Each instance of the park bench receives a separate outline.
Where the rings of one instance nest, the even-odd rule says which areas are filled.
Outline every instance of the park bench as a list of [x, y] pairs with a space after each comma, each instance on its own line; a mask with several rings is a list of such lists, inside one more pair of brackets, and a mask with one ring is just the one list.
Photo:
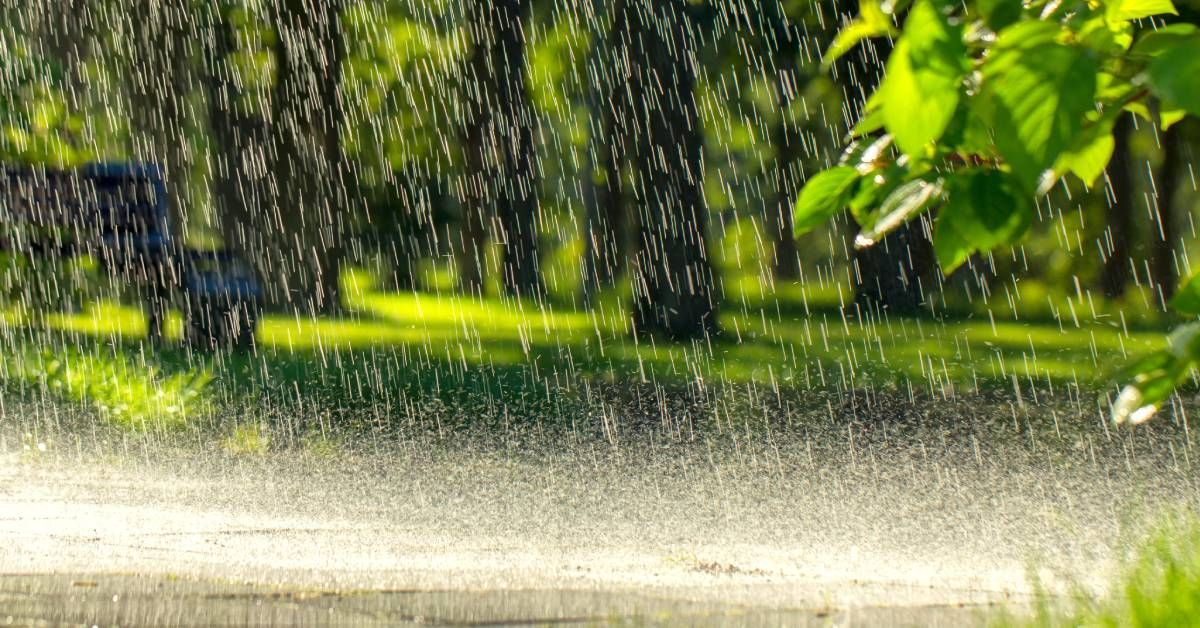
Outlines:
[[16, 256], [25, 255], [61, 259], [89, 255], [104, 274], [134, 288], [147, 316], [147, 334], [151, 340], [161, 340], [167, 310], [175, 304], [184, 316], [184, 340], [197, 348], [243, 348], [252, 345], [261, 299], [261, 287], [252, 267], [228, 251], [202, 251], [189, 248], [172, 234], [169, 207], [170, 200], [159, 169], [151, 164], [100, 163], [72, 169], [0, 165], [0, 250]]

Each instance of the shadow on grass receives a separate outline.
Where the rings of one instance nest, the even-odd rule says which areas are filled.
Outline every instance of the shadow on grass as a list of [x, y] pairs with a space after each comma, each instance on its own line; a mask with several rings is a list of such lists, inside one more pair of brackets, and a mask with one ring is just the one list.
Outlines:
[[[178, 345], [181, 323], [177, 315], [167, 321], [168, 342], [150, 348], [145, 341], [145, 321], [138, 309], [99, 300], [79, 313], [46, 315], [39, 319], [11, 310], [0, 318], [13, 355], [58, 351], [77, 364], [92, 364], [91, 369], [75, 368], [77, 382], [65, 395], [78, 401], [94, 396], [86, 372], [129, 391], [130, 398], [162, 396], [162, 391], [212, 375], [207, 394], [217, 406], [243, 404], [298, 407], [353, 415], [368, 407], [386, 416], [416, 399], [434, 398], [443, 403], [498, 405], [507, 416], [534, 415], [590, 395], [593, 388], [626, 389], [645, 387], [687, 391], [748, 386], [803, 397], [806, 391], [843, 392], [864, 389], [893, 389], [939, 396], [981, 391], [1067, 387], [1095, 391], [1109, 383], [1114, 372], [1131, 357], [1162, 345], [1163, 332], [1121, 328], [1104, 319], [1088, 319], [1074, 325], [981, 317], [853, 320], [830, 308], [809, 307], [807, 315], [797, 315], [795, 300], [727, 308], [722, 317], [723, 335], [710, 341], [679, 345], [628, 336], [625, 311], [611, 302], [585, 312], [524, 302], [422, 293], [389, 293], [357, 288], [349, 292], [345, 317], [309, 319], [270, 314], [261, 320], [254, 352], [201, 354]], [[30, 383], [46, 377], [9, 369], [5, 380]], [[128, 404], [145, 416], [164, 404]]]

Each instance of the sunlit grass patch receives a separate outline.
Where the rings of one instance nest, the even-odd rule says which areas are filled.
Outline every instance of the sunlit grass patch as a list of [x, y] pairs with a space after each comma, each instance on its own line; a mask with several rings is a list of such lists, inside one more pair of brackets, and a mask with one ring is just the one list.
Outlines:
[[12, 349], [0, 360], [0, 382], [35, 393], [47, 393], [95, 410], [106, 420], [123, 427], [140, 431], [177, 428], [185, 425], [190, 417], [203, 411], [208, 401], [205, 391], [213, 377], [208, 370], [201, 368], [166, 374], [155, 366], [123, 352], [97, 348], [90, 350], [68, 346], [37, 347], [25, 346]]
[[[1027, 390], [1070, 386], [1098, 391], [1108, 385], [1124, 363], [1162, 345], [1164, 332], [1143, 328], [1123, 328], [1112, 318], [1082, 319], [1078, 327], [1050, 320], [1015, 320], [975, 315], [928, 318], [878, 317], [860, 320], [839, 308], [803, 307], [789, 300], [777, 307], [727, 302], [722, 315], [723, 335], [695, 343], [673, 343], [653, 338], [633, 338], [628, 331], [628, 294], [601, 292], [593, 309], [578, 309], [569, 305], [509, 298], [379, 290], [370, 273], [349, 270], [343, 274], [344, 314], [317, 318], [268, 313], [260, 320], [256, 351], [225, 353], [206, 358], [170, 342], [154, 348], [142, 344], [145, 323], [140, 308], [97, 300], [78, 313], [31, 316], [19, 311], [5, 312], [1, 321], [11, 339], [26, 335], [102, 341], [114, 347], [103, 351], [133, 364], [148, 360], [185, 379], [198, 358], [210, 365], [215, 391], [227, 400], [304, 398], [343, 407], [383, 400], [386, 406], [396, 394], [471, 395], [522, 400], [593, 379], [609, 382], [653, 382], [670, 386], [702, 381], [712, 385], [757, 384], [779, 390], [842, 390], [865, 387], [891, 387], [942, 395], [986, 389]], [[776, 286], [792, 293], [805, 290], [810, 301], [836, 305], [847, 296], [828, 286], [795, 284]], [[152, 397], [152, 385], [122, 384], [147, 389], [142, 393], [77, 392], [77, 398]], [[145, 404], [118, 401], [113, 416], [146, 417]], [[170, 316], [168, 335], [178, 337], [179, 315]], [[155, 373], [149, 379], [179, 387], [166, 375]], [[133, 425], [146, 419], [134, 418], [123, 422]]]
[[1040, 593], [1032, 616], [1023, 618], [1005, 616], [996, 621], [996, 625], [1053, 627], [1064, 626], [1128, 627], [1133, 628], [1200, 626], [1200, 518], [1189, 512], [1172, 512], [1156, 526], [1123, 563], [1106, 594], [1097, 599], [1086, 593], [1080, 593], [1061, 604], [1044, 593]]
[[233, 428], [228, 435], [221, 440], [221, 447], [230, 453], [242, 455], [261, 455], [267, 453], [272, 443], [268, 432], [263, 426], [257, 423], [239, 425]]

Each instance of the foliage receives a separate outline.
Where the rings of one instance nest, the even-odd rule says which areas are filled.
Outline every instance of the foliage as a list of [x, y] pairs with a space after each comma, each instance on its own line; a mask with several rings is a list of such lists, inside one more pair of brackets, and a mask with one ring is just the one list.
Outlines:
[[[798, 235], [848, 207], [862, 228], [855, 246], [868, 247], [908, 220], [937, 209], [933, 243], [940, 267], [948, 275], [975, 253], [1017, 242], [1034, 220], [1033, 200], [1068, 175], [1092, 186], [1113, 156], [1113, 122], [1127, 111], [1148, 117], [1157, 112], [1156, 120], [1166, 128], [1185, 114], [1200, 115], [1200, 31], [1192, 24], [1163, 25], [1153, 20], [1177, 13], [1170, 0], [1098, 0], [1010, 2], [987, 0], [959, 3], [937, 0], [882, 2], [864, 0], [859, 18], [849, 24], [826, 54], [827, 66], [861, 39], [893, 35], [894, 23], [904, 23], [877, 91], [870, 97], [841, 164], [811, 179], [796, 202], [795, 227]], [[1194, 341], [1196, 326], [1177, 329], [1166, 349], [1137, 364], [1135, 381], [1114, 404], [1114, 420], [1146, 420], [1200, 359], [1200, 342]], [[1200, 289], [1188, 284], [1175, 304], [1187, 313], [1200, 315]]]
[[1086, 594], [1078, 595], [1074, 600], [1074, 607], [1065, 611], [1058, 609], [1044, 595], [1037, 607], [1035, 616], [1025, 621], [1006, 620], [1003, 624], [1049, 627], [1058, 626], [1148, 627], [1169, 626], [1195, 626], [1200, 616], [1200, 520], [1190, 513], [1174, 513], [1156, 527], [1124, 565], [1117, 580], [1104, 598], [1097, 600]]
[[89, 352], [71, 345], [37, 349], [29, 347], [10, 348], [0, 362], [0, 381], [10, 386], [31, 387], [94, 409], [104, 418], [117, 425], [136, 430], [174, 429], [184, 425], [189, 416], [202, 411], [207, 401], [205, 389], [213, 377], [207, 369], [194, 369], [168, 374], [161, 373], [154, 365], [139, 364], [136, 356], [117, 351], [94, 350]]
[[89, 157], [87, 151], [81, 147], [82, 119], [69, 106], [66, 96], [60, 88], [61, 73], [57, 67], [34, 54], [27, 44], [13, 37], [11, 33], [0, 34], [0, 161], [12, 163], [48, 163], [61, 166], [81, 163]]

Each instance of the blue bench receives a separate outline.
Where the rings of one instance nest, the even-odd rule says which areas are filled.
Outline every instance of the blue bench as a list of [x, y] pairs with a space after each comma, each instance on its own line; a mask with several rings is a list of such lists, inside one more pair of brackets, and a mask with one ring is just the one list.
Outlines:
[[193, 251], [172, 235], [169, 205], [170, 199], [159, 168], [149, 164], [98, 163], [71, 170], [36, 167], [0, 167], [0, 251], [65, 259], [85, 255], [92, 257], [104, 272], [136, 288], [147, 315], [147, 333], [152, 340], [161, 339], [167, 309], [176, 304], [184, 315], [184, 340], [200, 349], [243, 348], [252, 345], [261, 302], [261, 286], [251, 266], [228, 251]]

